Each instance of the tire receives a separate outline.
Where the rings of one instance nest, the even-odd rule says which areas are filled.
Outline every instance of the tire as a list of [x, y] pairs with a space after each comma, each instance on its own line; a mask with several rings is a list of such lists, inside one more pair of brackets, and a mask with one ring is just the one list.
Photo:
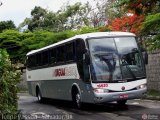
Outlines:
[[120, 106], [125, 106], [127, 101], [128, 100], [119, 100], [121, 101], [117, 101], [117, 104]]
[[37, 89], [37, 96], [38, 102], [42, 103], [43, 102], [43, 98], [39, 89]]
[[83, 107], [81, 100], [81, 96], [79, 92], [76, 92], [74, 95], [74, 100], [73, 101], [76, 107], [76, 108], [81, 109], [82, 109], [82, 105]]

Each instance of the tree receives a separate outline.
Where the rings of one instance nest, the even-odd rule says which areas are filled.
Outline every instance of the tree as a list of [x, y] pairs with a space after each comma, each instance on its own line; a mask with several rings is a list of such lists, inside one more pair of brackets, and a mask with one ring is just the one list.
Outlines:
[[13, 21], [9, 20], [10, 21], [0, 21], [0, 33], [5, 30], [8, 29], [15, 29], [16, 27]]
[[159, 25], [160, 21], [160, 13], [155, 13], [157, 14], [149, 15], [147, 16], [142, 27], [141, 32], [142, 35], [147, 37], [148, 41], [147, 39], [146, 43], [149, 50], [153, 50], [160, 49], [160, 23]]
[[[15, 60], [13, 61], [21, 60], [21, 56], [19, 56], [19, 51], [20, 53], [19, 49], [20, 50], [22, 46], [21, 43], [22, 38], [21, 33], [17, 32], [19, 31], [13, 30], [6, 30], [0, 34], [0, 45], [3, 49], [4, 47], [10, 55], [11, 59], [13, 59]], [[17, 58], [15, 59], [13, 58]]]
[[105, 27], [102, 27], [107, 25], [111, 22], [110, 21], [114, 20], [114, 19], [122, 16], [127, 15], [127, 11], [126, 10], [125, 12], [123, 7], [117, 7], [118, 3], [119, 5], [119, 0], [95, 0], [96, 6], [97, 7], [92, 8], [91, 6], [91, 9], [88, 15], [89, 17], [89, 22], [90, 20], [89, 24], [90, 22], [89, 26], [96, 27], [94, 28], [99, 27], [100, 29], [100, 31], [108, 31], [111, 30]]
[[145, 17], [144, 21], [141, 27], [140, 35], [142, 40], [146, 40], [142, 43], [146, 44], [144, 46], [148, 45], [147, 46], [150, 51], [151, 50], [159, 49], [160, 48], [159, 44], [160, 38], [159, 34], [160, 32], [160, 24], [159, 26], [160, 20], [160, 13], [159, 15], [160, 9], [160, 4], [159, 0], [120, 0], [120, 6], [124, 6], [127, 10], [131, 10], [138, 15], [144, 15]]
[[54, 32], [58, 32], [68, 30], [72, 30], [79, 29], [85, 26], [91, 26], [92, 23], [90, 22], [91, 20], [91, 7], [88, 1], [85, 5], [84, 3], [84, 5], [79, 2], [78, 2], [73, 5], [67, 5], [60, 9], [59, 11], [55, 12], [50, 11], [46, 9], [44, 9], [40, 7], [35, 7], [31, 12], [31, 18], [27, 18], [19, 25], [19, 29], [21, 29], [25, 26], [26, 26], [28, 30], [32, 31], [41, 30], [45, 30]]
[[157, 14], [149, 15], [147, 16], [143, 24], [142, 29], [143, 34], [150, 34], [148, 35], [155, 34], [159, 34], [160, 32], [160, 24], [159, 26], [160, 20], [160, 13], [155, 13]]
[[147, 15], [151, 13], [155, 13], [160, 12], [160, 4], [159, 0], [119, 0], [119, 6], [123, 6], [124, 7], [128, 10], [132, 10], [133, 11], [138, 15], [143, 14], [143, 15]]
[[47, 12], [46, 10], [40, 7], [37, 7], [37, 6], [31, 11], [32, 21], [29, 22], [28, 27], [29, 30], [32, 31], [36, 29], [40, 29], [41, 28], [45, 25], [43, 24], [45, 15]]
[[117, 31], [132, 32], [138, 34], [140, 31], [140, 25], [141, 27], [143, 20], [144, 22], [144, 16], [142, 15], [131, 14], [131, 15], [122, 16], [122, 17], [114, 19], [115, 20], [112, 20], [110, 24], [106, 26], [108, 27], [113, 31]]
[[47, 15], [47, 10], [37, 6], [35, 6], [35, 7], [31, 12], [31, 18], [27, 18], [20, 24], [18, 28], [21, 29], [26, 26], [27, 26], [27, 29], [31, 31], [34, 31], [38, 29], [42, 29], [44, 26], [44, 20], [46, 13]]
[[107, 0], [108, 1], [105, 0], [103, 1], [106, 1], [105, 6], [105, 11], [106, 15], [109, 20], [114, 20], [112, 19], [118, 18], [127, 14], [128, 13], [128, 9], [127, 11], [123, 9], [125, 8], [122, 6], [119, 7], [118, 4], [119, 6], [120, 2], [119, 0]]
[[67, 18], [65, 24], [64, 22], [65, 26], [65, 29], [70, 30], [78, 29], [83, 27], [84, 26], [89, 26], [89, 16], [88, 16], [90, 12], [91, 8], [89, 4], [89, 2], [87, 2], [87, 3], [83, 5], [79, 2], [78, 2], [73, 5], [67, 5], [65, 8], [62, 12], [62, 14], [63, 12], [66, 18]]

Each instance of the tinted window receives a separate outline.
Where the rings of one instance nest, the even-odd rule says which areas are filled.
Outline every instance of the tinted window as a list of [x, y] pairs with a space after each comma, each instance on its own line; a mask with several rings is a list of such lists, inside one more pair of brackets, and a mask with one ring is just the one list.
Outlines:
[[50, 63], [52, 64], [56, 63], [56, 48], [52, 48], [50, 51]]
[[29, 55], [27, 58], [27, 67], [30, 68], [31, 66], [31, 57]]
[[65, 46], [59, 46], [57, 49], [57, 62], [64, 62], [65, 60], [65, 55], [66, 49], [65, 51]]
[[75, 46], [74, 48], [74, 43], [69, 43], [67, 44], [66, 45], [66, 61], [69, 61], [74, 60], [75, 52], [75, 48], [74, 50]]
[[80, 76], [81, 80], [82, 79], [84, 78], [83, 65], [83, 56], [85, 48], [85, 44], [83, 40], [81, 39], [77, 40], [76, 41], [76, 51], [77, 65]]
[[42, 52], [41, 61], [42, 59], [42, 65], [47, 65], [48, 63], [48, 51], [44, 51], [46, 52]]
[[41, 53], [38, 53], [36, 56], [36, 66], [41, 66], [42, 64]]
[[28, 56], [28, 60], [27, 63], [29, 68], [32, 68], [36, 66], [36, 56], [34, 55], [30, 56]]
[[84, 51], [85, 49], [85, 44], [83, 40], [81, 39], [80, 39], [76, 41], [76, 55], [78, 60], [84, 59], [83, 58]]

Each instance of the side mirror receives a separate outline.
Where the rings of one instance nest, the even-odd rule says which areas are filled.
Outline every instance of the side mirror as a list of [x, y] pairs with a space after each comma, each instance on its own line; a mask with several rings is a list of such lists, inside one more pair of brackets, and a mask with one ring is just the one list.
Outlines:
[[144, 61], [147, 66], [148, 62], [148, 54], [145, 50], [145, 52], [142, 52]]
[[141, 47], [140, 49], [141, 53], [142, 51], [143, 59], [146, 65], [148, 64], [148, 54], [146, 50], [147, 49], [145, 49]]

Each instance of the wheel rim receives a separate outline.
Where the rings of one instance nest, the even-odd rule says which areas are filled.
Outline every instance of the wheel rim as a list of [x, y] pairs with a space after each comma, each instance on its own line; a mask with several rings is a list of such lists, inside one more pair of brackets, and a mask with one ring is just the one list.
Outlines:
[[79, 108], [81, 104], [80, 105], [81, 98], [79, 93], [77, 93], [76, 96], [76, 103]]

